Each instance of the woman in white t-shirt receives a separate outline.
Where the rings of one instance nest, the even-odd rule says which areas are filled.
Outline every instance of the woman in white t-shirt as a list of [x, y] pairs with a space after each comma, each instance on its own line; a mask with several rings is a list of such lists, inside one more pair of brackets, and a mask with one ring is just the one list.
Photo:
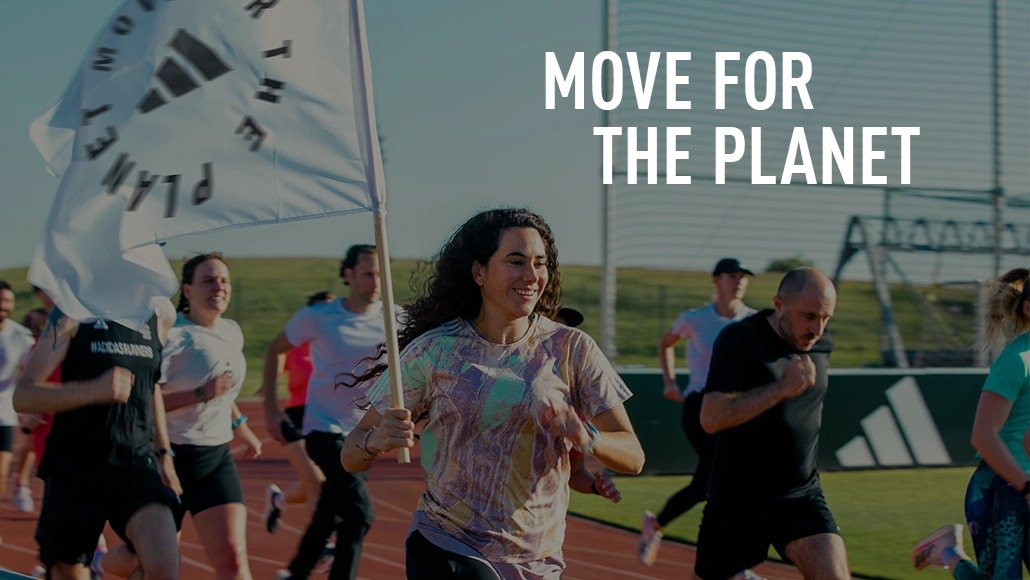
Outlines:
[[[175, 468], [183, 489], [180, 508], [175, 515], [179, 526], [186, 512], [190, 512], [217, 578], [248, 580], [252, 578], [247, 559], [246, 538], [247, 512], [239, 476], [228, 445], [236, 436], [246, 446], [241, 462], [261, 454], [261, 441], [250, 429], [235, 402], [243, 383], [246, 371], [242, 333], [237, 322], [221, 317], [229, 305], [231, 290], [228, 266], [220, 254], [212, 253], [194, 257], [183, 265], [181, 293], [176, 323], [170, 330], [162, 352], [161, 383]], [[117, 549], [104, 556], [97, 564], [105, 571], [121, 575], [135, 567], [123, 549]]]
[[522, 209], [500, 209], [480, 213], [463, 224], [441, 251], [424, 294], [406, 312], [407, 324], [400, 333], [400, 361], [406, 409], [390, 409], [389, 380], [383, 364], [357, 381], [383, 373], [368, 392], [370, 408], [345, 441], [341, 459], [350, 472], [367, 471], [382, 452], [414, 444], [412, 416], [429, 418], [421, 435], [421, 458], [427, 489], [419, 501], [406, 543], [408, 579], [478, 578], [559, 578], [564, 566], [562, 551], [569, 495], [570, 449], [592, 454], [606, 466], [620, 472], [639, 473], [645, 458], [622, 404], [631, 394], [593, 340], [580, 330], [555, 323], [546, 316], [556, 310], [561, 291], [557, 255], [550, 229], [540, 216]]

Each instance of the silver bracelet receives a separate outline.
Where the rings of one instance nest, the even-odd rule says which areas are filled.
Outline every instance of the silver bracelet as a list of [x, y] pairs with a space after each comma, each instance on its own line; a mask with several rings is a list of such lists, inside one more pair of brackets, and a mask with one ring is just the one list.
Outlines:
[[586, 445], [581, 446], [577, 445], [573, 445], [573, 448], [585, 455], [590, 454], [593, 452], [601, 438], [601, 432], [589, 421], [584, 424], [590, 434], [590, 439]]

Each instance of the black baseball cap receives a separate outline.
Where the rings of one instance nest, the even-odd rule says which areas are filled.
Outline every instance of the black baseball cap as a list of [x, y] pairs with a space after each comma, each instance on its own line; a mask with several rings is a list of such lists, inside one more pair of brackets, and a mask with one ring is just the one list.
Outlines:
[[717, 276], [724, 273], [730, 273], [743, 272], [750, 276], [754, 276], [753, 272], [734, 258], [724, 258], [717, 263], [713, 271], [713, 276]]
[[557, 315], [567, 322], [565, 322], [567, 326], [576, 327], [580, 325], [584, 320], [584, 315], [579, 310], [569, 307], [561, 306], [558, 310]]

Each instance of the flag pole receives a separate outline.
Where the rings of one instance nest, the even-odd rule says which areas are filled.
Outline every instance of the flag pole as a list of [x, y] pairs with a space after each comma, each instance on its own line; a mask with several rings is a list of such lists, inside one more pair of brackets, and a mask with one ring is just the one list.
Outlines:
[[[366, 116], [365, 146], [371, 157], [371, 172], [369, 176], [369, 193], [376, 202], [374, 211], [375, 241], [380, 268], [385, 337], [390, 384], [391, 409], [405, 409], [401, 379], [399, 348], [397, 333], [397, 324], [387, 236], [385, 200], [386, 192], [385, 179], [374, 111], [374, 99], [372, 93], [372, 80], [365, 24], [363, 0], [352, 0], [351, 7], [353, 11], [357, 41], [357, 48], [360, 52], [357, 62], [363, 87], [361, 92], [363, 108]], [[398, 463], [410, 463], [409, 448], [403, 447], [398, 449]]]
[[[374, 211], [375, 235], [375, 240], [381, 273], [383, 314], [384, 318], [387, 356], [389, 371], [391, 402], [391, 408], [401, 409], [405, 408], [401, 380], [399, 349], [396, 327], [396, 315], [394, 305], [393, 288], [387, 237], [385, 211]], [[409, 449], [401, 446], [398, 450], [398, 463], [410, 463], [410, 456]]]

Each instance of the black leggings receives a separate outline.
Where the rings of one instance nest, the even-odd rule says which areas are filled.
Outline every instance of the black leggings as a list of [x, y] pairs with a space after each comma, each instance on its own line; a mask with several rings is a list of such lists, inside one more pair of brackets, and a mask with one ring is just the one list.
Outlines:
[[691, 483], [671, 497], [657, 517], [658, 524], [664, 526], [699, 503], [706, 500], [715, 437], [705, 432], [700, 423], [700, 414], [703, 397], [702, 393], [690, 393], [683, 404], [681, 419], [683, 431], [698, 455], [698, 461]]
[[408, 538], [406, 542], [406, 576], [408, 580], [431, 580], [444, 579], [467, 580], [498, 580], [498, 574], [492, 567], [481, 561], [447, 551], [437, 546], [425, 538], [417, 529]]

